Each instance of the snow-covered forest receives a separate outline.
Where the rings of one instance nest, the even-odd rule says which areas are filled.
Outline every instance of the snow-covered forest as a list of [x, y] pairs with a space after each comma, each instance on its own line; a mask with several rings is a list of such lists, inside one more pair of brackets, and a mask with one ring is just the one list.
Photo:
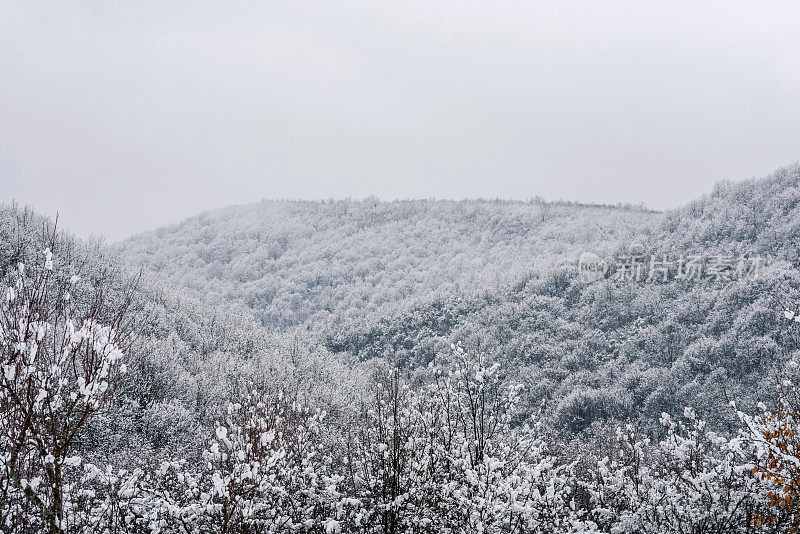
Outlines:
[[[799, 532], [800, 520], [800, 165], [794, 164], [761, 179], [718, 184], [710, 194], [674, 211], [656, 212], [637, 207], [501, 201], [402, 201], [262, 202], [210, 212], [112, 244], [78, 239], [46, 217], [12, 203], [0, 208], [0, 528], [7, 533], [183, 533], [340, 532], [344, 533]], [[623, 277], [624, 265], [613, 259], [633, 255], [648, 257], [764, 258], [761, 268], [736, 277], [733, 268], [707, 277]], [[577, 256], [587, 250], [609, 260], [609, 274], [589, 284], [579, 278]]]

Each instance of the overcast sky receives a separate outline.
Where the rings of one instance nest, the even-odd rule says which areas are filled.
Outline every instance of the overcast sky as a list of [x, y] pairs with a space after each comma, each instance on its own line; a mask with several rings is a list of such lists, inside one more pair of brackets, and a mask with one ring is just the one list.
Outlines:
[[711, 190], [714, 181], [763, 175], [800, 158], [800, 2], [560, 1], [339, 1], [65, 0], [60, 2], [0, 0], [0, 202], [14, 199], [49, 214], [61, 213], [62, 224], [80, 235], [103, 234], [111, 241], [184, 218], [201, 210], [265, 198], [418, 197], [459, 198], [481, 197], [566, 199], [601, 202], [643, 202], [654, 209], [677, 206]]

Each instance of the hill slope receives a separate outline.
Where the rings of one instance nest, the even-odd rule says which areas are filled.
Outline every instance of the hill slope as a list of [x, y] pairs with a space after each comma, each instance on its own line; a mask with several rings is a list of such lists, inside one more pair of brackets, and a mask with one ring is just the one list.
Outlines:
[[175, 286], [186, 288], [209, 303], [231, 302], [249, 309], [266, 325], [281, 328], [299, 326], [316, 329], [340, 320], [357, 320], [393, 310], [420, 297], [484, 290], [553, 264], [572, 261], [583, 249], [607, 250], [647, 235], [662, 215], [640, 209], [501, 201], [414, 201], [380, 202], [370, 200], [325, 202], [268, 202], [232, 207], [198, 215], [176, 225], [148, 232], [118, 244], [114, 247], [133, 263], [154, 271]]
[[[212, 302], [232, 301], [252, 310], [265, 324], [281, 328], [311, 328], [329, 351], [357, 360], [385, 358], [413, 369], [422, 368], [454, 340], [474, 349], [490, 351], [529, 384], [528, 399], [532, 407], [545, 399], [552, 422], [576, 432], [606, 418], [657, 420], [659, 414], [693, 404], [713, 420], [725, 393], [745, 399], [769, 393], [772, 372], [796, 349], [797, 327], [781, 323], [781, 306], [800, 307], [800, 277], [796, 268], [800, 246], [800, 167], [794, 164], [760, 180], [719, 184], [711, 194], [680, 209], [661, 214], [611, 208], [504, 202], [269, 202], [203, 214], [175, 226], [143, 234], [117, 246], [124, 255]], [[762, 255], [770, 261], [757, 278], [721, 283], [712, 281], [622, 282], [606, 279], [587, 286], [578, 280], [574, 259], [587, 248], [606, 258], [634, 249], [649, 255]]]
[[[674, 269], [666, 282], [641, 280], [621, 282], [609, 278], [587, 285], [580, 282], [574, 265], [566, 265], [521, 277], [518, 281], [478, 295], [450, 294], [363, 321], [339, 324], [323, 334], [328, 349], [364, 359], [384, 357], [412, 367], [425, 366], [454, 339], [494, 354], [526, 379], [532, 404], [547, 399], [553, 420], [563, 427], [579, 431], [599, 419], [645, 416], [644, 420], [655, 420], [662, 411], [675, 411], [688, 404], [706, 412], [705, 416], [714, 420], [726, 394], [746, 401], [756, 392], [765, 397], [772, 394], [774, 374], [790, 354], [798, 349], [798, 325], [783, 320], [783, 308], [797, 309], [800, 304], [800, 273], [797, 266], [800, 247], [800, 166], [794, 164], [763, 179], [719, 184], [713, 193], [678, 210], [670, 211], [641, 241], [638, 248], [645, 258], [697, 254], [709, 259], [721, 255], [764, 259], [767, 263], [756, 275], [726, 282], [707, 277], [697, 280], [678, 280]], [[622, 247], [605, 258], [631, 250]]]
[[[146, 274], [137, 283], [130, 319], [137, 325], [138, 340], [127, 357], [130, 371], [123, 390], [110, 410], [85, 427], [79, 446], [97, 456], [112, 458], [127, 451], [140, 456], [184, 449], [189, 456], [193, 449], [203, 443], [207, 425], [219, 416], [219, 411], [249, 381], [268, 377], [286, 386], [296, 384], [323, 407], [335, 414], [340, 403], [349, 396], [340, 393], [340, 388], [357, 387], [361, 377], [339, 359], [317, 346], [311, 346], [299, 338], [287, 338], [268, 332], [251, 315], [234, 313], [223, 307], [211, 306]], [[90, 295], [94, 287], [103, 287], [106, 300], [113, 302], [122, 295], [136, 277], [136, 272], [102, 245], [79, 240], [62, 230], [59, 234], [53, 257], [58, 272], [80, 275], [82, 291], [76, 291], [72, 299], [79, 300], [82, 294]], [[16, 267], [18, 260], [29, 266], [43, 263], [53, 222], [28, 209], [0, 203], [0, 278]]]

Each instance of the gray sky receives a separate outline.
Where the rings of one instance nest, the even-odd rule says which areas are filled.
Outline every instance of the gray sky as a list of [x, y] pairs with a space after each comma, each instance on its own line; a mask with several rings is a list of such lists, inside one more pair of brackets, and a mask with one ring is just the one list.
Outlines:
[[603, 202], [643, 202], [654, 208], [673, 207], [709, 191], [716, 180], [755, 177], [800, 158], [800, 2], [560, 1], [311, 1], [96, 0], [32, 1], [0, 0], [0, 199], [30, 204], [49, 215], [61, 211], [62, 224], [80, 235], [104, 234], [110, 241], [178, 220], [204, 209], [268, 198], [413, 197], [482, 197], [566, 199]]

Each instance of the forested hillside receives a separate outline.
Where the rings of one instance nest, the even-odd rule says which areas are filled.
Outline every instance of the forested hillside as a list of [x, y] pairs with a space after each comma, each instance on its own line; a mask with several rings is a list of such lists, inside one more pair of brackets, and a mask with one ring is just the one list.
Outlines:
[[697, 280], [679, 280], [671, 273], [668, 280], [617, 281], [613, 275], [588, 285], [579, 280], [575, 263], [523, 274], [516, 281], [479, 294], [455, 293], [418, 302], [391, 314], [370, 317], [367, 321], [343, 322], [325, 332], [327, 348], [363, 358], [385, 357], [405, 366], [426, 365], [454, 339], [497, 356], [525, 378], [533, 405], [547, 398], [548, 412], [557, 427], [579, 432], [598, 420], [638, 418], [653, 422], [662, 411], [672, 411], [689, 404], [714, 421], [727, 394], [733, 398], [753, 398], [755, 393], [769, 395], [776, 371], [798, 346], [794, 337], [775, 321], [782, 309], [796, 306], [800, 281], [797, 268], [800, 245], [800, 168], [796, 165], [782, 169], [765, 179], [719, 184], [711, 194], [680, 209], [669, 212], [634, 244], [625, 244], [607, 256], [610, 261], [635, 249], [645, 258], [705, 255], [707, 268], [715, 257], [762, 257], [765, 263], [756, 276], [728, 281], [705, 277]]
[[421, 297], [451, 294], [471, 294], [554, 264], [572, 261], [583, 249], [609, 250], [647, 235], [661, 215], [636, 208], [498, 201], [344, 201], [322, 202], [266, 201], [251, 205], [231, 207], [195, 216], [181, 223], [136, 236], [114, 247], [135, 265], [143, 265], [177, 287], [183, 287], [207, 302], [243, 305], [266, 325], [283, 329], [298, 325], [315, 330], [343, 319], [359, 320], [391, 312]]
[[[606, 207], [507, 202], [265, 202], [203, 214], [177, 225], [138, 236], [116, 246], [132, 261], [213, 303], [229, 299], [248, 308], [267, 325], [284, 330], [297, 325], [312, 329], [328, 350], [357, 360], [384, 359], [414, 370], [428, 365], [454, 341], [493, 354], [528, 385], [525, 400], [532, 407], [545, 400], [551, 422], [568, 431], [582, 431], [598, 420], [637, 418], [652, 422], [661, 412], [692, 404], [715, 420], [716, 407], [725, 401], [719, 387], [723, 382], [730, 395], [763, 390], [771, 381], [771, 370], [797, 348], [773, 320], [781, 306], [790, 306], [799, 285], [796, 267], [800, 230], [798, 168], [795, 164], [763, 179], [719, 184], [710, 195], [666, 214]], [[615, 256], [634, 250], [648, 258], [653, 255], [762, 256], [766, 261], [757, 278], [722, 283], [711, 280], [617, 281], [612, 276], [587, 286], [578, 279], [575, 259], [584, 250], [595, 251], [612, 263]]]
[[[800, 478], [797, 473], [800, 427], [800, 166], [794, 165], [761, 180], [720, 184], [710, 195], [666, 214], [608, 207], [492, 202], [269, 202], [220, 210], [109, 248], [54, 230], [52, 221], [13, 205], [0, 207], [0, 409], [0, 527], [9, 532], [237, 533], [268, 532], [358, 533], [453, 532], [522, 533], [755, 532], [773, 534], [800, 530]], [[576, 256], [587, 249], [597, 252], [600, 277], [581, 280]]]
[[[364, 381], [338, 358], [298, 337], [278, 336], [268, 332], [251, 317], [202, 302], [180, 290], [175, 290], [127, 265], [100, 244], [83, 242], [60, 230], [54, 255], [55, 267], [79, 277], [80, 281], [72, 291], [74, 300], [87, 299], [94, 290], [101, 289], [110, 308], [116, 305], [131, 287], [135, 298], [129, 314], [138, 336], [130, 349], [129, 372], [123, 389], [110, 409], [79, 436], [79, 446], [107, 460], [130, 451], [157, 457], [177, 448], [195, 452], [208, 433], [207, 425], [219, 417], [225, 404], [252, 384], [268, 379], [298, 386], [328, 410], [334, 411], [352, 395], [341, 392]], [[0, 205], [0, 273], [13, 272], [18, 262], [34, 265], [40, 263], [42, 253], [52, 237], [53, 221], [14, 205]]]

